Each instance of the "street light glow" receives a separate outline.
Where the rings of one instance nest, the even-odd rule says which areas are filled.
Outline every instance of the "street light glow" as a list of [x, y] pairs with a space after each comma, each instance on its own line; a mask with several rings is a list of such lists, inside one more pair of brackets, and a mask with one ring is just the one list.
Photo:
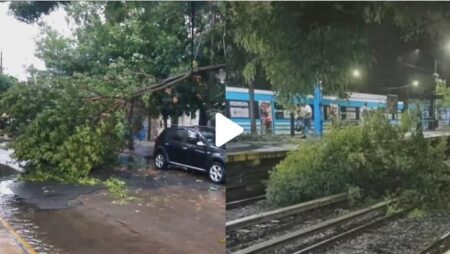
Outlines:
[[415, 80], [412, 82], [413, 87], [414, 86], [415, 87], [419, 86], [419, 81]]
[[352, 72], [353, 77], [357, 78], [360, 77], [361, 74], [359, 70], [358, 69], [354, 69]]

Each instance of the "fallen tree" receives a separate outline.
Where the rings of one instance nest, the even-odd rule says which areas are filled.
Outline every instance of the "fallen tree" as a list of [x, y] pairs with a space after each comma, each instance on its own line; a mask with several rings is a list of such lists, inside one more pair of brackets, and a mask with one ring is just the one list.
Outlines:
[[70, 182], [86, 179], [92, 169], [103, 167], [115, 162], [118, 155], [123, 148], [130, 133], [130, 118], [136, 105], [145, 105], [145, 101], [156, 92], [180, 84], [189, 79], [198, 80], [197, 75], [207, 72], [225, 68], [224, 64], [201, 67], [160, 81], [155, 81], [149, 76], [144, 78], [140, 75], [124, 71], [120, 76], [115, 75], [97, 76], [78, 75], [71, 77], [49, 77], [39, 80], [36, 85], [17, 84], [7, 91], [0, 101], [1, 113], [6, 113], [9, 117], [8, 131], [17, 138], [10, 145], [14, 152], [14, 158], [23, 163], [26, 170], [24, 176], [29, 179], [40, 180], [52, 180]]
[[419, 133], [414, 133], [405, 139], [405, 133], [400, 127], [389, 124], [383, 113], [373, 116], [364, 126], [349, 126], [336, 128], [326, 134], [323, 139], [307, 142], [301, 145], [299, 149], [290, 153], [274, 170], [271, 174], [267, 189], [267, 200], [274, 205], [286, 205], [346, 191], [353, 192], [357, 190], [362, 194], [376, 198], [387, 197], [397, 197], [402, 204], [421, 206], [447, 205], [450, 197], [450, 167], [445, 163], [446, 139], [432, 144]]

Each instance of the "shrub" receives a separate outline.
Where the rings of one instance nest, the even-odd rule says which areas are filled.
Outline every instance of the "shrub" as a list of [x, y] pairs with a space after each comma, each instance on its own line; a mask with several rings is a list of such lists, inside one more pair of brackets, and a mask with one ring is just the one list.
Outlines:
[[389, 124], [382, 113], [377, 113], [370, 117], [363, 126], [353, 126], [334, 128], [320, 140], [305, 142], [299, 149], [288, 154], [287, 158], [276, 166], [269, 179], [267, 189], [267, 200], [274, 205], [286, 205], [341, 192], [346, 192], [350, 186], [359, 190], [364, 194], [377, 198], [388, 195], [395, 197], [401, 197], [401, 204], [428, 205], [435, 205], [447, 200], [450, 183], [450, 171], [448, 166], [444, 163], [446, 143], [443, 139], [433, 146], [419, 134], [413, 134], [407, 138], [400, 127]]

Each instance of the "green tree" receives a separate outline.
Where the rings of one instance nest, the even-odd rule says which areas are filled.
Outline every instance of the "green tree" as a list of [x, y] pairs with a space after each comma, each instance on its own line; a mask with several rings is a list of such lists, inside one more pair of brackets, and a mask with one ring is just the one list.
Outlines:
[[[156, 79], [165, 79], [175, 72], [190, 70], [192, 60], [196, 61], [193, 67], [224, 62], [222, 37], [223, 23], [219, 13], [224, 7], [219, 3], [209, 3], [192, 5], [188, 3], [147, 2], [115, 3], [75, 3], [65, 6], [70, 18], [74, 20], [78, 27], [74, 33], [74, 39], [65, 38], [59, 35], [48, 27], [43, 26], [44, 37], [39, 41], [39, 51], [38, 56], [45, 60], [49, 70], [54, 75], [71, 75], [75, 72], [97, 74], [102, 73], [112, 63], [119, 60], [124, 65], [143, 76], [150, 76]], [[155, 98], [147, 100], [147, 105], [157, 108], [165, 116], [175, 119], [182, 114], [193, 115], [198, 108], [203, 113], [208, 109], [221, 110], [221, 104], [217, 105], [218, 97], [224, 93], [218, 90], [224, 86], [217, 83], [212, 75], [198, 77], [195, 83], [190, 81], [173, 89], [170, 93], [162, 92], [155, 94]], [[186, 20], [190, 20], [192, 9], [194, 13], [194, 23], [186, 24]], [[194, 26], [194, 41], [190, 40], [191, 26]], [[200, 123], [205, 124], [212, 113], [208, 113]], [[207, 83], [210, 89], [206, 89], [201, 83]], [[190, 52], [193, 47], [195, 52]]]
[[12, 86], [18, 82], [17, 79], [12, 76], [1, 74], [0, 75], [0, 94], [2, 94], [5, 92]]
[[[288, 98], [293, 94], [311, 94], [315, 84], [321, 83], [326, 93], [342, 92], [349, 77], [349, 70], [357, 66], [370, 66], [375, 60], [372, 53], [373, 49], [368, 36], [370, 32], [368, 25], [384, 25], [398, 27], [401, 31], [402, 40], [412, 40], [425, 37], [434, 41], [441, 41], [443, 32], [449, 30], [448, 23], [450, 15], [450, 5], [446, 3], [359, 2], [234, 2], [230, 4], [231, 21], [235, 30], [234, 41], [255, 56], [248, 64], [261, 66], [263, 71], [275, 90], [280, 91], [280, 96]], [[247, 78], [251, 78], [254, 73], [246, 71]]]
[[46, 63], [48, 70], [40, 73], [34, 85], [18, 85], [10, 89], [1, 100], [2, 109], [11, 119], [10, 131], [16, 135], [16, 139], [11, 145], [14, 149], [16, 158], [27, 165], [27, 175], [32, 178], [70, 181], [86, 177], [92, 169], [101, 167], [115, 159], [136, 122], [141, 124], [143, 116], [160, 113], [159, 102], [167, 103], [163, 108], [168, 110], [169, 115], [185, 113], [191, 114], [210, 97], [202, 98], [198, 93], [203, 89], [205, 94], [216, 91], [204, 87], [207, 76], [203, 73], [225, 67], [222, 65], [206, 67], [191, 66], [192, 58], [189, 50], [191, 43], [187, 20], [189, 7], [187, 3], [151, 2], [133, 2], [129, 3], [115, 2], [72, 3], [63, 5], [69, 16], [77, 25], [71, 38], [64, 38], [42, 23], [43, 35], [38, 42], [38, 54]]
[[[78, 181], [85, 178], [92, 169], [102, 167], [114, 161], [124, 144], [130, 128], [130, 118], [133, 114], [133, 108], [146, 95], [159, 90], [163, 90], [173, 84], [199, 75], [204, 71], [213, 70], [224, 66], [216, 66], [195, 69], [191, 72], [178, 75], [168, 81], [137, 87], [132, 85], [140, 79], [135, 74], [124, 69], [117, 65], [113, 65], [104, 75], [98, 76], [79, 74], [68, 77], [40, 77], [34, 85], [17, 84], [10, 88], [2, 97], [0, 101], [0, 114], [6, 113], [10, 119], [10, 124], [8, 128], [17, 138], [10, 144], [14, 151], [14, 157], [26, 165], [26, 175], [31, 179], [48, 179], [62, 181]], [[140, 80], [145, 84], [150, 80]]]
[[438, 107], [449, 107], [450, 105], [450, 88], [447, 86], [446, 81], [447, 80], [439, 79], [436, 85], [436, 95], [439, 95], [443, 97], [437, 101]]
[[65, 2], [53, 1], [31, 2], [32, 1], [27, 2], [23, 1], [15, 1], [11, 2], [9, 7], [12, 12], [17, 19], [27, 23], [33, 23], [40, 19], [43, 14], [47, 14], [54, 10], [60, 4]]
[[[32, 85], [16, 84], [3, 95], [1, 101], [1, 113], [6, 113], [10, 118], [9, 130], [14, 133], [17, 138], [11, 145], [14, 150], [14, 157], [26, 165], [26, 175], [32, 178], [68, 181], [76, 181], [87, 176], [91, 169], [98, 167], [113, 159], [120, 151], [126, 127], [123, 122], [123, 112], [113, 98], [93, 96], [86, 84], [91, 84], [98, 79], [84, 77], [62, 78], [40, 79], [37, 84]], [[106, 81], [101, 83], [97, 82], [94, 86], [109, 85]], [[116, 105], [118, 110], [111, 112], [111, 105]]]

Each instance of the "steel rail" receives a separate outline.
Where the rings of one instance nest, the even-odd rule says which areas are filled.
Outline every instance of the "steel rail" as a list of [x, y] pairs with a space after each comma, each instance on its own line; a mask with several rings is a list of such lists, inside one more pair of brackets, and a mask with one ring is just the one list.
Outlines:
[[423, 250], [418, 253], [420, 254], [427, 254], [432, 253], [437, 249], [443, 244], [450, 241], [450, 232], [448, 232], [445, 234], [440, 238], [431, 244], [426, 248]]
[[389, 203], [388, 201], [384, 201], [374, 205], [331, 219], [309, 227], [292, 232], [286, 234], [279, 237], [274, 238], [264, 242], [259, 243], [237, 251], [232, 253], [236, 254], [265, 253], [272, 252], [279, 247], [298, 240], [299, 239], [313, 235], [314, 233], [340, 225], [371, 212], [381, 209], [386, 207]]
[[321, 248], [325, 248], [326, 246], [330, 245], [339, 240], [347, 238], [354, 234], [355, 234], [372, 226], [382, 222], [389, 219], [393, 218], [405, 212], [407, 210], [401, 210], [393, 214], [381, 216], [362, 225], [354, 227], [350, 229], [338, 234], [339, 235], [334, 235], [330, 237], [312, 245], [306, 247], [293, 253], [294, 254], [304, 254]]
[[227, 232], [251, 225], [280, 218], [318, 208], [343, 201], [347, 199], [347, 196], [344, 192], [339, 194], [333, 195], [313, 200], [295, 205], [281, 208], [274, 210], [252, 215], [227, 222], [226, 223], [226, 230]]
[[261, 200], [263, 200], [267, 197], [264, 195], [258, 195], [260, 196], [256, 196], [244, 199], [234, 201], [227, 203], [226, 204], [226, 210], [228, 210], [244, 206], [249, 204], [254, 203]]

